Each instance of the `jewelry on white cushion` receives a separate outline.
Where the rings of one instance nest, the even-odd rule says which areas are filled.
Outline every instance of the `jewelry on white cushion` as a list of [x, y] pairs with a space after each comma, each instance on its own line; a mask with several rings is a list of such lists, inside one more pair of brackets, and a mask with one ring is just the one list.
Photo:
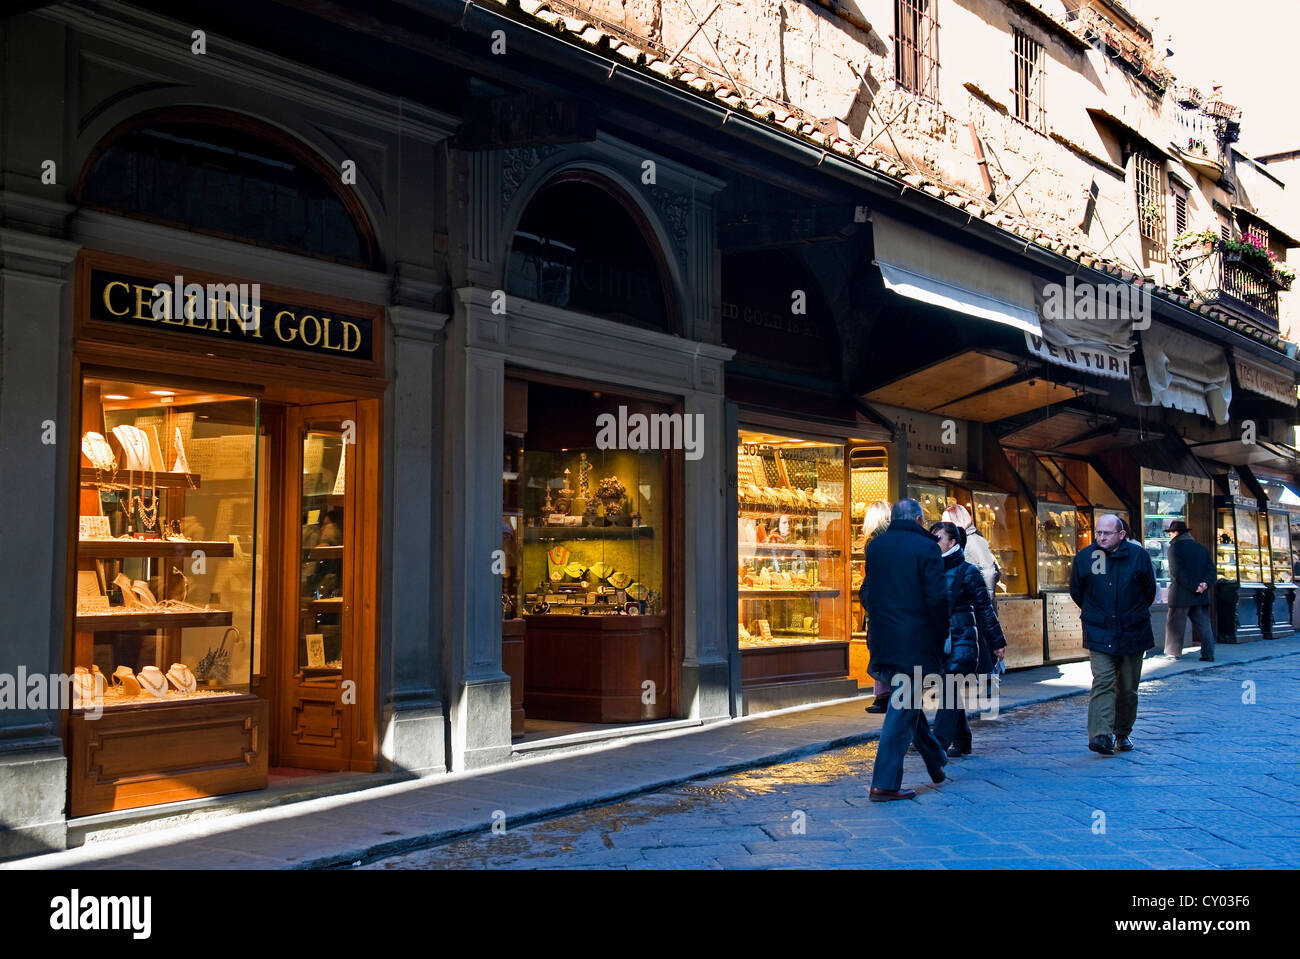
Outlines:
[[157, 666], [146, 666], [140, 671], [137, 678], [144, 691], [158, 698], [165, 698], [168, 685], [167, 678]]
[[95, 468], [102, 470], [110, 470], [116, 468], [116, 459], [109, 445], [103, 436], [97, 432], [86, 432], [83, 437], [81, 446], [83, 454], [87, 457]]
[[194, 692], [198, 682], [186, 664], [180, 663], [173, 663], [167, 672], [166, 676], [178, 692]]

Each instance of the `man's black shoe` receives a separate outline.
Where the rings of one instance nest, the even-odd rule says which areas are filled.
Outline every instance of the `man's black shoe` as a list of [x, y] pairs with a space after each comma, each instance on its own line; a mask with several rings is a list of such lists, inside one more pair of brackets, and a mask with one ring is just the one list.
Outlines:
[[1116, 736], [1115, 750], [1122, 752], [1132, 751], [1134, 746], [1131, 740], [1128, 736]]
[[947, 748], [946, 753], [949, 757], [958, 758], [971, 754], [971, 750], [969, 747], [964, 749], [959, 745], [954, 743]]
[[1091, 738], [1088, 749], [1103, 755], [1113, 755], [1115, 751], [1111, 736], [1103, 734]]
[[1213, 656], [1201, 656], [1198, 661], [1207, 662], [1214, 662], [1215, 660]]

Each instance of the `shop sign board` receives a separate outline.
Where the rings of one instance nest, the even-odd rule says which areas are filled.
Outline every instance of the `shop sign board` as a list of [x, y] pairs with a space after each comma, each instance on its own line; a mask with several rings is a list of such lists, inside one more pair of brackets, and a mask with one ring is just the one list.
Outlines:
[[969, 440], [972, 427], [968, 421], [881, 404], [873, 403], [873, 408], [889, 419], [907, 438], [907, 456], [909, 464], [960, 470], [969, 470]]
[[1251, 361], [1239, 355], [1234, 355], [1234, 364], [1238, 383], [1244, 388], [1293, 407], [1297, 406], [1297, 394], [1295, 378], [1288, 374]]
[[303, 352], [325, 357], [369, 361], [373, 359], [373, 319], [320, 306], [293, 304], [262, 296], [260, 284], [212, 283], [190, 283], [182, 276], [144, 276], [94, 267], [89, 272], [88, 307], [90, 320], [145, 329], [162, 330], [223, 341]]
[[1029, 352], [1034, 356], [1071, 369], [1120, 380], [1128, 380], [1130, 375], [1130, 355], [1095, 345], [1056, 346], [1038, 335], [1026, 331], [1024, 335]]

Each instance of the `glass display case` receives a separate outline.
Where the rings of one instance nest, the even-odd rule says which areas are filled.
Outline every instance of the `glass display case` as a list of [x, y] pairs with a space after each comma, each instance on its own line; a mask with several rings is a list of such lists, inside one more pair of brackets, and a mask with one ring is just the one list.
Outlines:
[[1023, 559], [1019, 519], [1019, 498], [1007, 493], [988, 491], [972, 491], [970, 511], [978, 531], [987, 539], [1001, 574], [997, 588], [999, 595], [1021, 596], [1028, 594], [1028, 584]]
[[[82, 708], [150, 707], [249, 694], [257, 652], [253, 642], [261, 595], [255, 588], [258, 542], [259, 462], [259, 405], [257, 399], [174, 387], [90, 378], [83, 381], [74, 656], [76, 695]], [[322, 470], [322, 482], [333, 483], [334, 473]], [[313, 585], [328, 590], [326, 574]]]
[[957, 492], [951, 485], [932, 481], [910, 481], [908, 485], [908, 496], [918, 501], [922, 508], [927, 527], [942, 520], [942, 514], [948, 506], [958, 502]]
[[1268, 527], [1263, 513], [1256, 508], [1231, 503], [1216, 510], [1218, 518], [1216, 556], [1217, 575], [1222, 579], [1237, 580], [1244, 583], [1267, 583], [1272, 581], [1268, 541]]
[[889, 523], [890, 508], [887, 470], [883, 452], [875, 449], [854, 449], [849, 452], [850, 474], [850, 561], [849, 604], [850, 638], [865, 641], [866, 629], [865, 611], [862, 607], [859, 593], [865, 576], [865, 547], [874, 532]]
[[[848, 603], [844, 558], [845, 548], [865, 546], [860, 522], [855, 529], [846, 528], [845, 446], [742, 430], [738, 452], [738, 549], [739, 641], [741, 649], [847, 640]], [[870, 505], [863, 500], [864, 520]]]
[[1168, 550], [1172, 535], [1165, 530], [1169, 522], [1174, 520], [1189, 521], [1189, 493], [1185, 490], [1147, 484], [1143, 488], [1141, 539], [1152, 561], [1158, 586], [1166, 589], [1170, 584]]
[[527, 449], [522, 453], [523, 494], [522, 556], [518, 602], [523, 612], [534, 615], [659, 615], [665, 612], [662, 510], [667, 482], [664, 458], [656, 451], [606, 450], [591, 448]]
[[1070, 568], [1077, 549], [1077, 531], [1078, 517], [1076, 508], [1072, 505], [1039, 501], [1037, 515], [1038, 581], [1040, 590], [1068, 589], [1069, 585]]
[[521, 562], [523, 550], [523, 435], [507, 431], [504, 435], [503, 457], [502, 569], [502, 614], [504, 620], [513, 620], [519, 613], [519, 599], [521, 580]]
[[1272, 580], [1277, 585], [1293, 583], [1293, 570], [1291, 554], [1291, 531], [1289, 513], [1282, 511], [1269, 510], [1267, 514], [1268, 522]]

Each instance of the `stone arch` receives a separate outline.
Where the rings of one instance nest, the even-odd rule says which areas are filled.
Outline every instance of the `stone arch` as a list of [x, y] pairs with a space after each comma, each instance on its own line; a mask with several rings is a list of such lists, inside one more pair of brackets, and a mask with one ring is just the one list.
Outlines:
[[[383, 268], [383, 257], [373, 220], [362, 194], [363, 175], [358, 170], [357, 187], [343, 182], [341, 165], [326, 159], [325, 151], [285, 127], [253, 115], [219, 107], [172, 104], [132, 113], [98, 136], [86, 154], [75, 190], [75, 200], [82, 206], [257, 245], [373, 269]], [[228, 203], [198, 203], [197, 195], [224, 192]]]
[[[501, 262], [497, 273], [502, 288], [520, 296], [518, 267], [521, 233], [538, 237], [549, 250], [562, 254], [566, 245], [577, 262], [568, 264], [570, 276], [582, 280], [584, 267], [597, 277], [614, 276], [606, 285], [618, 288], [607, 302], [619, 299], [616, 293], [630, 289], [654, 292], [663, 314], [657, 322], [643, 310], [601, 309], [599, 303], [579, 295], [557, 305], [672, 334], [681, 333], [685, 285], [679, 258], [670, 254], [674, 240], [646, 193], [608, 166], [587, 161], [575, 161], [557, 157], [554, 162], [540, 164], [521, 182], [506, 211]], [[561, 234], [541, 237], [536, 231], [538, 214], [552, 213], [566, 202], [577, 203], [582, 216], [569, 223], [549, 228]], [[611, 257], [603, 262], [583, 255], [582, 246], [591, 251], [602, 247], [602, 238], [612, 245], [604, 249]], [[616, 262], [619, 256], [640, 256], [642, 268], [632, 268], [633, 277], [620, 272], [633, 264]], [[564, 262], [553, 265], [557, 277], [564, 275]], [[627, 307], [636, 307], [634, 298], [623, 296]], [[578, 242], [565, 242], [565, 234]], [[645, 267], [651, 267], [652, 281]]]

